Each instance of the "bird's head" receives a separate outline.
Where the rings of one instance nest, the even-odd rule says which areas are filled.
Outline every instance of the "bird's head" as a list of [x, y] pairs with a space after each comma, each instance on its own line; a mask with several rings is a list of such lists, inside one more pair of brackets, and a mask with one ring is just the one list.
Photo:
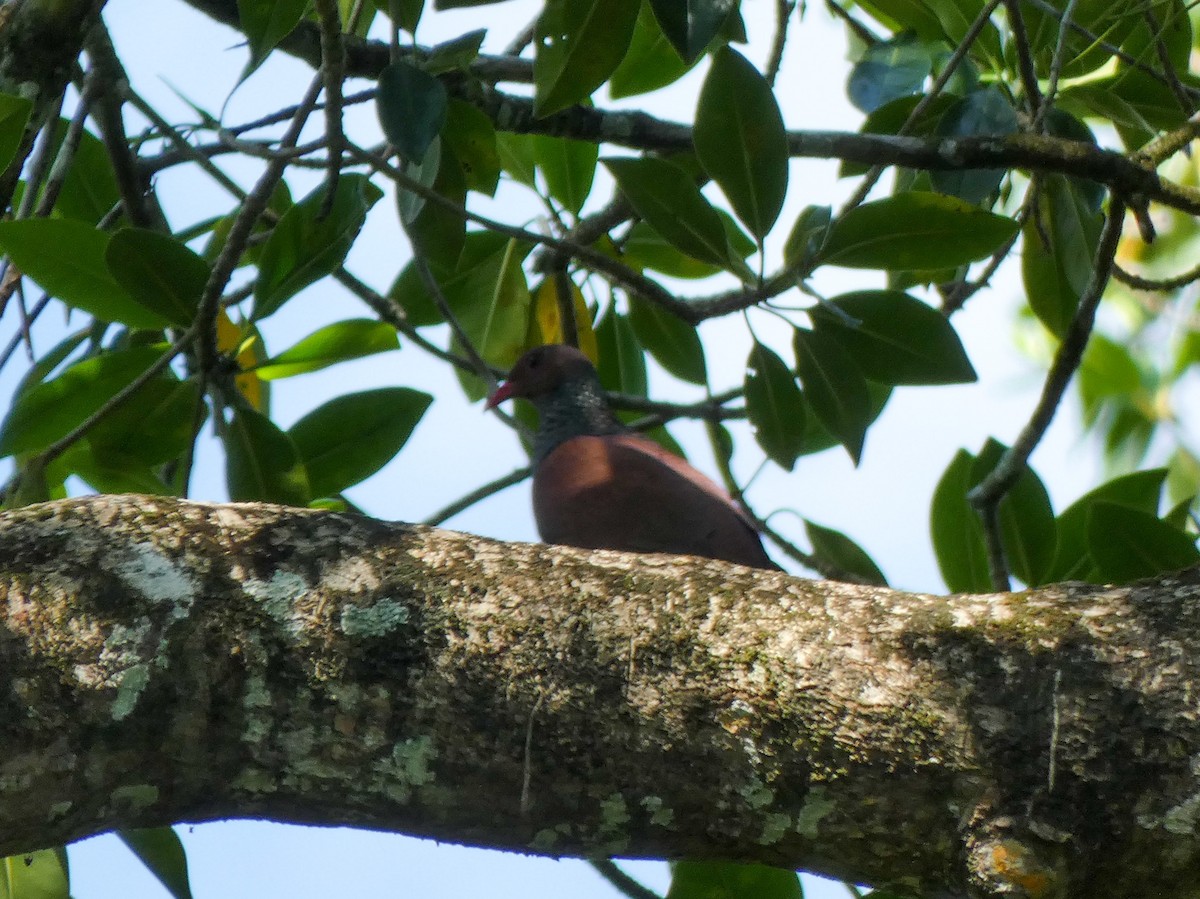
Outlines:
[[497, 388], [488, 399], [485, 408], [489, 409], [510, 398], [519, 397], [535, 400], [551, 393], [565, 383], [582, 378], [595, 378], [595, 369], [587, 356], [576, 348], [563, 344], [552, 344], [533, 348], [524, 354], [513, 366], [506, 381]]

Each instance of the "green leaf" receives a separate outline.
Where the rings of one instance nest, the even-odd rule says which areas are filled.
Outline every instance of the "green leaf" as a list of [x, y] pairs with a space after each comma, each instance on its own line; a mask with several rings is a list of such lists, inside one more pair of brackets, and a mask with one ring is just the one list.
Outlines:
[[886, 578], [868, 554], [852, 540], [840, 532], [819, 525], [805, 518], [806, 533], [813, 549], [813, 553], [818, 559], [832, 564], [842, 571], [858, 577], [868, 584], [887, 586]]
[[936, 486], [931, 503], [930, 524], [931, 538], [941, 574], [948, 589], [953, 592], [984, 593], [992, 589], [982, 525], [977, 514], [966, 496], [975, 483], [972, 473], [976, 460], [972, 454], [960, 449], [956, 454]]
[[415, 32], [422, 16], [425, 0], [387, 0], [386, 9], [389, 16], [398, 27], [410, 33]]
[[532, 302], [522, 263], [531, 250], [530, 244], [508, 239], [498, 253], [492, 254], [471, 272], [472, 280], [484, 288], [473, 296], [460, 292], [447, 293], [447, 298], [461, 325], [482, 357], [491, 364], [507, 369], [525, 351], [524, 339], [527, 332]]
[[609, 80], [609, 94], [612, 99], [619, 99], [653, 91], [674, 83], [693, 67], [685, 62], [664, 35], [648, 4], [642, 4], [627, 53]]
[[467, 189], [493, 195], [497, 188], [500, 171], [500, 157], [497, 146], [497, 135], [492, 121], [481, 111], [470, 104], [460, 100], [453, 100], [449, 103], [446, 123], [442, 131], [442, 139], [460, 164]]
[[694, 128], [694, 145], [702, 165], [722, 189], [739, 218], [760, 241], [768, 233], [778, 217], [786, 192], [788, 177], [788, 149], [783, 120], [771, 88], [763, 76], [740, 54], [726, 46], [718, 50], [700, 93]]
[[671, 863], [672, 881], [665, 899], [769, 899], [804, 899], [798, 875], [793, 871], [753, 864], [739, 864], [727, 862], [679, 861]]
[[[76, 149], [67, 175], [54, 207], [55, 216], [80, 220], [94, 225], [111, 212], [121, 200], [111, 160], [102, 141], [94, 135], [85, 131]], [[68, 125], [66, 120], [61, 120], [56, 138], [64, 136]]]
[[847, 267], [895, 270], [928, 270], [955, 267], [985, 257], [1003, 245], [1017, 231], [1017, 224], [1011, 219], [988, 212], [954, 198], [931, 193], [913, 191], [858, 206], [835, 221], [820, 257], [823, 263]]
[[385, 135], [403, 158], [410, 161], [421, 161], [433, 140], [441, 130], [446, 120], [448, 99], [446, 89], [439, 79], [409, 63], [398, 61], [388, 65], [380, 75], [376, 97], [377, 113]]
[[116, 834], [155, 876], [174, 899], [191, 899], [186, 855], [182, 844], [174, 830], [168, 826], [154, 828], [117, 830]]
[[1106, 400], [1114, 397], [1123, 398], [1136, 397], [1141, 391], [1143, 384], [1143, 376], [1138, 364], [1128, 346], [1114, 341], [1098, 332], [1093, 332], [1089, 338], [1078, 373], [1078, 389], [1086, 423], [1090, 425], [1095, 422]]
[[847, 85], [847, 94], [855, 107], [868, 114], [899, 98], [919, 93], [932, 70], [933, 60], [929, 47], [910, 32], [903, 32], [889, 40], [876, 43], [868, 47], [852, 69]]
[[860, 458], [867, 428], [871, 420], [871, 405], [865, 378], [848, 354], [835, 343], [822, 339], [811, 331], [796, 329], [794, 339], [799, 377], [807, 399], [816, 417], [845, 447], [857, 466]]
[[309, 413], [287, 431], [307, 471], [313, 497], [333, 496], [376, 473], [400, 451], [433, 400], [429, 394], [401, 387], [375, 389], [336, 397]]
[[1111, 583], [1123, 583], [1185, 568], [1200, 562], [1200, 556], [1193, 536], [1184, 533], [1150, 513], [1113, 503], [1097, 502], [1090, 507], [1087, 523], [1088, 551], [1102, 579]]
[[756, 440], [769, 457], [784, 469], [791, 471], [804, 446], [806, 409], [794, 374], [776, 353], [756, 341], [749, 355], [745, 385], [745, 399], [747, 416], [754, 431]]
[[497, 150], [503, 170], [519, 182], [529, 187], [534, 187], [536, 180], [536, 162], [533, 147], [533, 135], [500, 132], [496, 134]]
[[133, 467], [157, 465], [180, 456], [192, 441], [197, 423], [197, 411], [202, 399], [197, 382], [193, 380], [179, 381], [172, 377], [159, 377], [151, 380], [140, 388], [136, 394], [91, 429], [86, 438], [98, 463], [115, 467], [123, 461]]
[[134, 328], [159, 329], [168, 325], [168, 319], [136, 302], [110, 274], [106, 259], [110, 236], [82, 222], [63, 219], [30, 219], [0, 223], [0, 250], [8, 254], [15, 265], [48, 292], [67, 304], [90, 314], [103, 321], [120, 322]]
[[650, 4], [663, 33], [678, 53], [681, 58], [690, 64], [696, 61], [716, 36], [738, 5], [737, 0], [650, 0]]
[[[938, 135], [952, 138], [986, 136], [1003, 136], [1016, 133], [1019, 129], [1018, 117], [1006, 95], [994, 85], [971, 93], [961, 98], [943, 115], [937, 130]], [[952, 195], [972, 204], [980, 204], [998, 189], [1005, 174], [1006, 169], [967, 169], [955, 171], [930, 171], [931, 184], [940, 192]]]
[[1063, 176], [1049, 175], [1042, 178], [1035, 211], [1023, 228], [1022, 272], [1025, 289], [1031, 309], [1041, 322], [1056, 336], [1064, 335], [1073, 317], [1080, 298], [1092, 276], [1094, 256], [1103, 222], [1103, 216], [1092, 209], [1085, 194]]
[[701, 385], [706, 384], [707, 376], [703, 347], [694, 327], [651, 303], [632, 297], [629, 301], [629, 320], [636, 338], [664, 369], [680, 379]]
[[599, 149], [597, 143], [549, 136], [535, 135], [533, 139], [534, 159], [546, 182], [550, 195], [561, 203], [565, 209], [577, 216], [592, 189]]
[[[414, 252], [419, 252], [431, 263], [454, 268], [462, 251], [466, 234], [466, 223], [464, 217], [454, 209], [446, 208], [434, 203], [424, 203], [409, 225], [408, 234], [414, 246]], [[466, 206], [467, 182], [462, 166], [454, 155], [453, 150], [439, 139], [430, 147], [430, 156], [440, 147], [440, 159], [432, 185], [433, 190], [459, 208]], [[429, 165], [428, 158], [422, 167]]]
[[308, 6], [308, 0], [238, 0], [238, 10], [242, 33], [246, 35], [251, 53], [246, 74], [250, 73], [258, 67], [274, 47], [288, 35], [302, 19]]
[[[432, 189], [441, 171], [442, 161], [442, 145], [440, 137], [435, 137], [424, 156], [418, 161], [400, 160], [400, 169], [405, 175], [424, 187]], [[426, 205], [426, 197], [410, 189], [399, 187], [396, 192], [397, 209], [402, 223], [411, 226], [418, 220]]]
[[586, 98], [612, 75], [628, 49], [639, 10], [640, 0], [547, 0], [536, 26], [534, 72], [535, 95], [534, 104], [535, 115], [543, 117], [562, 110]]
[[14, 160], [22, 142], [32, 109], [32, 103], [28, 99], [0, 92], [0, 172], [4, 171]]
[[1088, 548], [1087, 530], [1091, 509], [1099, 503], [1117, 504], [1155, 516], [1158, 509], [1167, 469], [1159, 468], [1133, 473], [1113, 479], [1081, 496], [1057, 517], [1057, 550], [1049, 576], [1050, 581], [1079, 580], [1098, 580]]
[[644, 352], [635, 335], [629, 320], [610, 306], [606, 314], [597, 324], [595, 330], [599, 356], [597, 367], [601, 382], [606, 390], [641, 396], [647, 396], [647, 376]]
[[832, 219], [832, 207], [808, 205], [804, 208], [796, 219], [785, 243], [783, 252], [786, 265], [799, 271], [807, 271], [810, 264], [819, 254], [828, 236]]
[[680, 167], [658, 157], [607, 159], [603, 161], [616, 180], [620, 189], [638, 214], [665, 239], [683, 252], [701, 261], [727, 268], [734, 265], [734, 259], [744, 267], [744, 262], [732, 252], [725, 228], [717, 212], [702, 195], [692, 178]]
[[287, 211], [274, 228], [263, 249], [254, 291], [255, 302], [253, 319], [259, 320], [277, 311], [287, 299], [334, 270], [342, 263], [370, 208], [383, 193], [363, 175], [342, 174], [327, 215], [322, 216], [325, 192], [323, 187], [317, 189]]
[[266, 417], [249, 408], [238, 408], [224, 438], [226, 453], [226, 478], [230, 499], [234, 501], [263, 501], [303, 507], [312, 499], [307, 474], [297, 449], [291, 438]]
[[191, 325], [210, 272], [209, 264], [173, 236], [146, 229], [124, 228], [114, 234], [108, 244], [105, 258], [113, 277], [137, 303], [174, 324], [185, 328]]
[[[802, 393], [802, 398], [806, 427], [801, 455], [809, 455], [821, 452], [839, 445], [839, 439], [831, 433], [814, 413], [810, 404]], [[892, 392], [892, 386], [870, 380], [866, 381], [871, 422], [875, 421], [886, 406]]]
[[70, 899], [68, 864], [64, 847], [58, 847], [0, 858], [0, 899]]
[[340, 362], [398, 349], [399, 343], [395, 329], [387, 323], [368, 319], [353, 319], [330, 324], [307, 336], [293, 346], [254, 368], [259, 377], [267, 381], [289, 377], [318, 370]]
[[478, 29], [465, 33], [432, 47], [424, 61], [425, 68], [431, 75], [451, 71], [465, 71], [478, 56], [483, 42], [486, 36], [486, 29]]
[[[1035, 472], [1026, 465], [1022, 470], [1016, 482], [1000, 502], [998, 510], [1002, 546], [1010, 569], [1025, 584], [1032, 587], [1043, 585], [1053, 566], [1057, 543], [1057, 532], [1055, 518], [1047, 491]], [[996, 440], [989, 440], [979, 454], [971, 468], [972, 487], [982, 481], [995, 467], [1007, 448]]]
[[53, 379], [33, 386], [18, 398], [0, 426], [0, 457], [41, 451], [72, 431], [115, 394], [126, 386], [155, 362], [166, 349], [164, 344], [110, 352], [75, 363]]
[[[673, 277], [685, 279], [697, 279], [710, 277], [722, 271], [721, 266], [699, 261], [692, 256], [686, 254], [670, 243], [644, 221], [639, 220], [630, 228], [621, 246], [626, 264], [639, 269], [651, 269]], [[1193, 354], [1200, 359], [1200, 350]]]
[[839, 296], [808, 311], [817, 336], [832, 338], [845, 349], [867, 378], [894, 385], [919, 385], [968, 383], [976, 380], [976, 375], [959, 338], [945, 316], [908, 294], [896, 291], [859, 291]]

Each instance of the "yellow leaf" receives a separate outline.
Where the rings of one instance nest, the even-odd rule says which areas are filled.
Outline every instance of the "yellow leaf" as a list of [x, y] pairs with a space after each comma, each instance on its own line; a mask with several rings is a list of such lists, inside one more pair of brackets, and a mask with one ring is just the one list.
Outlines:
[[222, 309], [217, 318], [217, 348], [221, 354], [234, 354], [241, 373], [234, 378], [235, 387], [255, 411], [266, 414], [269, 400], [268, 387], [252, 369], [267, 358], [256, 328], [248, 324], [239, 326]]
[[[530, 346], [544, 344], [571, 342], [564, 337], [558, 298], [558, 286], [554, 276], [543, 281], [534, 294], [534, 314], [532, 321]], [[594, 363], [598, 363], [598, 347], [589, 309], [582, 293], [572, 280], [567, 281], [573, 299], [577, 345]]]

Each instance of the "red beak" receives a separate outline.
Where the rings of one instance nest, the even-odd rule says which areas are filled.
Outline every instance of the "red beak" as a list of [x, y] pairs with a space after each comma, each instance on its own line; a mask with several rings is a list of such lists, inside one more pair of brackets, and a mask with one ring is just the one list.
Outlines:
[[498, 386], [496, 390], [489, 396], [485, 404], [485, 410], [490, 410], [513, 396], [513, 388], [511, 383], [507, 382]]

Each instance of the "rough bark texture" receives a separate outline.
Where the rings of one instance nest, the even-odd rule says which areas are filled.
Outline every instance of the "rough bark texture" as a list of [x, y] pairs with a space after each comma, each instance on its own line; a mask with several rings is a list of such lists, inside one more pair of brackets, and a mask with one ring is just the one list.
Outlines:
[[868, 882], [896, 881], [981, 895], [1191, 896], [1200, 871], [1200, 711], [1200, 587], [1193, 573], [1122, 589], [1069, 585], [1009, 595], [939, 597], [812, 581], [698, 560], [504, 544], [446, 531], [263, 505], [208, 505], [147, 497], [99, 497], [26, 507], [0, 517], [0, 855], [47, 845], [113, 828], [234, 817], [359, 825], [529, 853], [750, 858]]

